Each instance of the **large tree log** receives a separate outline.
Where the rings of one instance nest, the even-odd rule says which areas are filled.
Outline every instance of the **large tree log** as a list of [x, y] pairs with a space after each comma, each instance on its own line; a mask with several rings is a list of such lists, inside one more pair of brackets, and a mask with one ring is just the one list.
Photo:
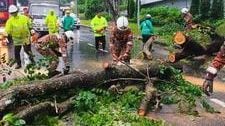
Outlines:
[[[118, 66], [120, 67], [113, 68], [106, 71], [102, 70], [94, 72], [86, 73], [76, 73], [57, 78], [53, 79], [35, 82], [31, 82], [26, 85], [24, 85], [13, 87], [5, 91], [0, 94], [0, 116], [3, 116], [4, 113], [8, 112], [18, 106], [18, 102], [19, 104], [24, 99], [29, 101], [29, 99], [42, 96], [55, 94], [55, 93], [59, 91], [63, 91], [65, 93], [70, 89], [75, 89], [79, 87], [95, 87], [96, 85], [104, 82], [104, 80], [108, 80], [118, 78], [144, 78], [143, 76], [131, 69], [126, 66]], [[149, 73], [150, 77], [154, 77], [158, 75], [160, 70], [160, 63], [156, 62], [149, 65]], [[145, 65], [140, 65], [142, 66], [136, 66], [136, 69], [145, 74], [146, 74], [147, 69]], [[173, 64], [173, 66], [174, 66], [178, 64]]]

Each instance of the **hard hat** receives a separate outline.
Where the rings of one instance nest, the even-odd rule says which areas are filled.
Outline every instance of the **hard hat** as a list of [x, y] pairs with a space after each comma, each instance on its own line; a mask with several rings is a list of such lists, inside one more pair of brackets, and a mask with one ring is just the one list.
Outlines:
[[125, 31], [123, 30], [127, 30], [128, 26], [129, 22], [128, 24], [128, 19], [126, 17], [122, 16], [118, 18], [116, 24], [117, 24], [117, 28], [120, 30]]
[[74, 41], [75, 40], [74, 36], [75, 38], [73, 31], [67, 31], [64, 33], [69, 41]]
[[148, 14], [147, 13], [146, 18], [151, 18], [151, 16], [152, 15]]
[[9, 8], [8, 12], [11, 13], [13, 13], [18, 12], [18, 8], [14, 5], [10, 5]]
[[183, 8], [182, 7], [181, 12], [184, 14], [188, 13], [189, 10], [187, 8]]
[[70, 12], [70, 10], [66, 10], [66, 14], [69, 14]]

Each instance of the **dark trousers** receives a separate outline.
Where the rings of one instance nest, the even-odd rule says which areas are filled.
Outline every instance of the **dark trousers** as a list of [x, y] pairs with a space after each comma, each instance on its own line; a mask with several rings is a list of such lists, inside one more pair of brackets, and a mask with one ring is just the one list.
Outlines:
[[22, 45], [16, 46], [15, 47], [15, 56], [16, 62], [18, 65], [22, 65], [21, 64], [20, 52], [22, 47], [23, 46], [24, 50], [28, 55], [31, 62], [34, 62], [33, 55], [31, 49], [31, 45], [30, 44], [28, 45]]
[[97, 51], [99, 48], [99, 44], [102, 43], [102, 49], [105, 50], [106, 42], [105, 36], [98, 36], [100, 37], [95, 37], [95, 47]]

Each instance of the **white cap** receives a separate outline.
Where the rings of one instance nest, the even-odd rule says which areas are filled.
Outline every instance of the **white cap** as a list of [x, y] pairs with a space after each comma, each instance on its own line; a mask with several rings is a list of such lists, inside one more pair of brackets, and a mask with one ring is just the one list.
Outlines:
[[189, 10], [187, 8], [183, 8], [182, 7], [181, 12], [184, 14], [188, 13]]
[[120, 30], [126, 30], [128, 27], [128, 23], [129, 25], [128, 20], [126, 17], [122, 16], [117, 19], [117, 23], [115, 24], [117, 24], [117, 28]]
[[17, 6], [13, 5], [10, 5], [8, 11], [9, 13], [13, 13], [18, 12], [18, 10]]
[[74, 41], [75, 40], [74, 36], [74, 32], [72, 31], [66, 31], [65, 34], [68, 40], [70, 41]]
[[147, 13], [146, 18], [151, 18], [151, 16], [152, 15], [148, 14]]

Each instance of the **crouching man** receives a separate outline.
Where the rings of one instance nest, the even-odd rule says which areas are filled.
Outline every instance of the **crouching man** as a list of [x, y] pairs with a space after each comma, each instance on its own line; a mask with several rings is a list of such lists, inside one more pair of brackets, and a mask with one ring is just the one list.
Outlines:
[[205, 94], [209, 96], [211, 92], [212, 94], [213, 90], [213, 81], [216, 76], [218, 71], [223, 68], [223, 67], [225, 64], [225, 41], [224, 43], [221, 47], [219, 52], [218, 52], [216, 56], [213, 60], [211, 64], [207, 69], [206, 71], [205, 80], [203, 84], [203, 90], [205, 93]]
[[49, 34], [39, 38], [40, 35], [39, 34], [35, 32], [32, 37], [32, 42], [34, 43], [35, 47], [40, 54], [44, 56], [48, 56], [52, 57], [52, 59], [49, 65], [48, 72], [49, 70], [49, 76], [51, 77], [55, 75], [60, 73], [67, 74], [69, 71], [70, 67], [69, 67], [67, 51], [67, 42], [75, 40], [74, 39], [74, 34], [72, 31], [68, 31], [60, 35], [58, 34]]
[[121, 61], [128, 63], [130, 63], [131, 54], [131, 50], [133, 45], [133, 35], [130, 28], [128, 28], [128, 19], [126, 17], [122, 16], [118, 18], [116, 23], [116, 27], [113, 28], [110, 38], [110, 49], [113, 59], [113, 63], [117, 63]]

